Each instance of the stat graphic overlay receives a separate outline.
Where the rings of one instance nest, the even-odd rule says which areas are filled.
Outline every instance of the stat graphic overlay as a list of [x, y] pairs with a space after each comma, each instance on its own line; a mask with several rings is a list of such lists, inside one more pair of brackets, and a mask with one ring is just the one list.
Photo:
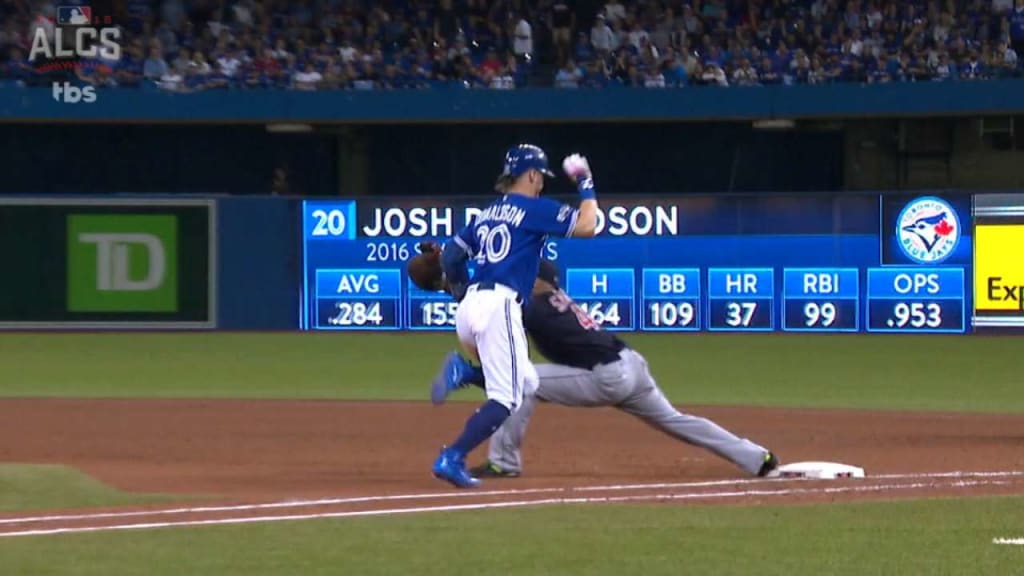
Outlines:
[[615, 331], [635, 331], [633, 310], [635, 306], [635, 269], [586, 269], [566, 268], [564, 272], [565, 280], [564, 289], [588, 315], [605, 329]]
[[1024, 246], [1024, 194], [982, 194], [975, 197], [974, 216], [974, 233], [976, 241], [973, 284], [975, 297], [973, 324], [977, 330], [1024, 331], [1024, 258], [1021, 254]]
[[713, 268], [708, 270], [707, 310], [708, 330], [717, 331], [772, 331], [774, 327], [774, 270], [770, 268], [737, 268], [723, 269]]
[[783, 330], [798, 332], [858, 332], [860, 325], [860, 309], [859, 270], [854, 268], [786, 268], [783, 272]]
[[963, 269], [923, 268], [873, 268], [868, 270], [867, 302], [868, 332], [933, 332], [956, 333], [965, 332], [964, 284], [965, 278]]
[[401, 273], [396, 269], [317, 269], [315, 273], [315, 328], [323, 330], [395, 330], [401, 328]]
[[[605, 330], [628, 332], [691, 333], [697, 332], [906, 333], [967, 333], [982, 324], [1024, 326], [1024, 275], [1013, 247], [1024, 242], [1024, 202], [1021, 195], [1003, 195], [976, 224], [971, 195], [832, 194], [828, 195], [602, 197], [596, 237], [589, 239], [547, 238], [539, 255], [559, 265], [561, 288]], [[481, 212], [491, 198], [372, 198], [302, 201], [302, 275], [298, 325], [305, 330], [354, 330], [454, 331], [458, 304], [446, 293], [420, 290], [409, 281], [405, 268], [425, 240], [444, 243]], [[975, 253], [985, 250], [984, 269], [975, 270]]]
[[446, 293], [421, 290], [413, 284], [409, 283], [406, 302], [408, 314], [405, 326], [411, 330], [422, 330], [455, 329], [455, 314], [459, 305]]
[[701, 271], [695, 268], [646, 268], [641, 271], [642, 283], [640, 307], [641, 331], [698, 331], [702, 328], [701, 283]]

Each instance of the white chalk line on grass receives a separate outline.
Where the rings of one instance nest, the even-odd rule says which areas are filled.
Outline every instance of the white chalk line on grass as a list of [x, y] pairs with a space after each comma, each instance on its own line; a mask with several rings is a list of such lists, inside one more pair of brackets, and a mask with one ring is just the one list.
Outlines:
[[[137, 517], [203, 514], [221, 512], [236, 512], [290, 508], [299, 508], [394, 501], [457, 498], [470, 498], [512, 496], [574, 492], [602, 492], [702, 488], [726, 486], [768, 484], [783, 482], [804, 482], [809, 480], [788, 478], [748, 478], [744, 479], [718, 480], [675, 483], [659, 483], [516, 489], [481, 491], [454, 491], [431, 493], [422, 493], [300, 500], [290, 500], [250, 504], [165, 508], [112, 512], [63, 514], [0, 518], [0, 526], [4, 525]], [[867, 477], [862, 481], [916, 479], [1024, 477], [1024, 471], [951, 471], [947, 472], [892, 474], [875, 475]]]
[[992, 543], [998, 545], [1007, 545], [1024, 546], [1024, 537], [1020, 538], [994, 538]]
[[49, 522], [57, 521], [120, 518], [145, 516], [198, 514], [216, 512], [229, 512], [286, 508], [295, 508], [407, 500], [512, 496], [565, 492], [577, 490], [594, 490], [601, 491], [655, 489], [667, 487], [693, 488], [743, 484], [755, 482], [767, 482], [771, 480], [738, 479], [734, 480], [708, 481], [673, 484], [659, 484], [620, 486], [616, 485], [581, 488], [563, 487], [479, 491], [471, 490], [425, 493], [317, 499], [307, 500], [290, 500], [256, 504], [224, 505], [181, 508], [142, 510], [118, 512], [67, 514], [10, 518], [0, 519], [0, 525]]
[[[823, 480], [792, 478], [758, 478], [756, 479], [747, 479], [716, 481], [712, 481], [701, 483], [660, 483], [581, 487], [572, 489], [580, 492], [597, 491], [637, 490], [671, 488], [683, 488], [701, 485], [705, 486], [743, 484], [769, 483], [783, 481], [797, 482], [818, 481], [829, 481]], [[927, 473], [879, 474], [869, 475], [857, 481], [887, 480], [960, 478], [973, 477], [989, 478], [1012, 477], [1024, 477], [1024, 471], [951, 471], [947, 472]]]
[[982, 479], [934, 483], [920, 482], [863, 486], [845, 486], [833, 487], [739, 490], [718, 492], [674, 494], [670, 493], [632, 496], [568, 497], [496, 502], [354, 511], [349, 511], [199, 520], [188, 520], [95, 526], [37, 529], [9, 532], [0, 532], [0, 538], [66, 534], [223, 525], [231, 525], [355, 517], [385, 516], [424, 513], [555, 505], [615, 503], [687, 500], [706, 500], [751, 497], [774, 497], [796, 495], [823, 495], [841, 493], [859, 493], [923, 489], [961, 488], [988, 485], [1005, 485], [1011, 483], [1005, 480], [986, 480]]

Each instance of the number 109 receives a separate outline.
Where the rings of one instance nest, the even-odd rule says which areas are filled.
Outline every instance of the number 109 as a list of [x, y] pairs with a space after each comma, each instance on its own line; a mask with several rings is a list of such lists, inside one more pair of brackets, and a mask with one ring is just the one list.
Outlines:
[[694, 305], [689, 302], [651, 302], [648, 307], [650, 313], [651, 325], [655, 327], [688, 327], [692, 325], [696, 318]]

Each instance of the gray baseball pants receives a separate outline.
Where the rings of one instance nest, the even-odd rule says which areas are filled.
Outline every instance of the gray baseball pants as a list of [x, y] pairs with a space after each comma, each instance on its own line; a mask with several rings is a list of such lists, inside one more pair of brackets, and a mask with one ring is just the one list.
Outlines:
[[525, 396], [522, 404], [491, 437], [489, 447], [489, 460], [504, 470], [518, 472], [522, 471], [521, 446], [530, 419], [538, 401], [547, 402], [572, 407], [596, 407], [611, 406], [635, 416], [651, 426], [681, 441], [706, 449], [731, 462], [752, 475], [757, 474], [764, 462], [767, 449], [737, 436], [708, 419], [679, 412], [672, 406], [650, 374], [647, 362], [641, 354], [628, 348], [620, 352], [619, 360], [587, 370], [554, 364], [535, 364], [540, 383], [534, 396]]

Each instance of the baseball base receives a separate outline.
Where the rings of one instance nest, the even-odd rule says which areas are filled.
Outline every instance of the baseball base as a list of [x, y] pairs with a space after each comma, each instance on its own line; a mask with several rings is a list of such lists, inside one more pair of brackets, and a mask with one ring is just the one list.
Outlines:
[[798, 479], [832, 479], [865, 478], [865, 469], [845, 464], [829, 462], [812, 461], [810, 462], [800, 462], [783, 465], [769, 473], [767, 478]]

